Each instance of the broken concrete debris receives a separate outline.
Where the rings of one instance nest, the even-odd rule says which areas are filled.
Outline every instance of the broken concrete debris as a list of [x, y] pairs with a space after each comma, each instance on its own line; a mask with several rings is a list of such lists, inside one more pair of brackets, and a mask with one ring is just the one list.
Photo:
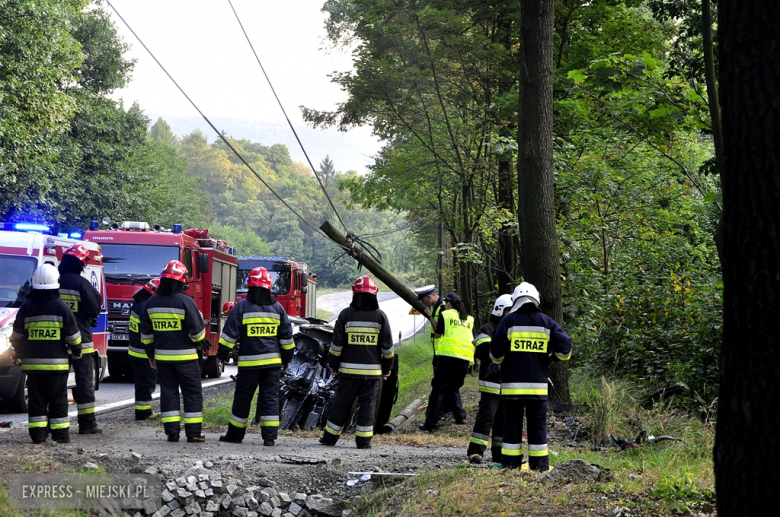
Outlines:
[[127, 517], [150, 515], [154, 517], [314, 517], [322, 516], [331, 517], [340, 517], [345, 510], [343, 501], [318, 494], [307, 494], [303, 492], [290, 493], [278, 491], [273, 480], [263, 477], [255, 479], [245, 489], [241, 480], [230, 478], [224, 486], [220, 473], [212, 473], [178, 477], [163, 481], [162, 506], [155, 511], [128, 513]]

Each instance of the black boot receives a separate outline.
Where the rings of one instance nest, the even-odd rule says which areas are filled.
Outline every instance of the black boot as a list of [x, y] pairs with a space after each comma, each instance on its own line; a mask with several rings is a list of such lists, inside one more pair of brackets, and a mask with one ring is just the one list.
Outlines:
[[242, 439], [237, 439], [239, 438], [232, 437], [228, 434], [224, 435], [219, 436], [219, 441], [224, 442], [235, 443], [239, 444], [242, 443]]
[[190, 443], [201, 443], [205, 442], [206, 438], [204, 434], [199, 434], [201, 435], [192, 436], [188, 436], [187, 438], [187, 442]]

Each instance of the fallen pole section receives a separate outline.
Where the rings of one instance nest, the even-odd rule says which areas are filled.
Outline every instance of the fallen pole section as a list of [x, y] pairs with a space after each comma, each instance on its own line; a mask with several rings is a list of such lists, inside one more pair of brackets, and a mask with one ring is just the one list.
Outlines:
[[383, 425], [382, 433], [389, 433], [400, 427], [411, 418], [420, 412], [422, 408], [425, 404], [425, 400], [419, 397], [410, 404], [399, 414]]
[[412, 291], [400, 282], [367, 252], [364, 251], [360, 244], [354, 241], [350, 236], [346, 236], [337, 230], [329, 221], [326, 221], [319, 227], [329, 238], [341, 246], [347, 254], [351, 256], [372, 273], [395, 293], [422, 314], [424, 314], [426, 308]]

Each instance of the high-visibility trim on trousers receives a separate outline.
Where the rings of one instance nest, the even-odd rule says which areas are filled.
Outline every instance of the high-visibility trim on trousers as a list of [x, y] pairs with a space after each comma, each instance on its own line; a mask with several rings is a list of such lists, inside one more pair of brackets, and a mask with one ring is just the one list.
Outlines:
[[44, 428], [48, 426], [48, 417], [45, 415], [41, 416], [29, 417], [28, 422], [28, 428]]
[[231, 413], [230, 417], [229, 418], [229, 424], [231, 424], [237, 427], [241, 428], [245, 428], [249, 427], [248, 418], [240, 418]]
[[279, 415], [260, 415], [259, 420], [259, 427], [279, 427]]
[[528, 444], [529, 453], [529, 457], [535, 457], [548, 456], [548, 448], [547, 444]]
[[184, 412], [183, 415], [184, 424], [202, 423], [203, 418], [202, 417], [202, 412]]
[[181, 415], [180, 411], [171, 411], [169, 412], [164, 412], [160, 413], [161, 423], [175, 422], [181, 422]]
[[326, 424], [325, 431], [331, 434], [338, 436], [340, 436], [340, 435], [342, 431], [342, 426], [338, 426], [328, 421]]
[[55, 418], [49, 420], [49, 426], [52, 430], [69, 428], [70, 426], [69, 418], [67, 416], [62, 418]]
[[373, 432], [373, 426], [363, 426], [357, 425], [355, 435], [359, 437], [372, 437], [374, 433]]
[[77, 409], [78, 415], [82, 415], [94, 413], [96, 404], [95, 402], [90, 402], [92, 403], [77, 404]]
[[522, 456], [522, 444], [514, 444], [502, 443], [502, 455], [507, 456]]

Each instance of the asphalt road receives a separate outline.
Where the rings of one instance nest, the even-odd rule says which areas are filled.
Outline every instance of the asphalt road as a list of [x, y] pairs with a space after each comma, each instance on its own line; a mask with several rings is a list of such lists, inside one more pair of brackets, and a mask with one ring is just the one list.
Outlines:
[[[409, 315], [410, 306], [395, 294], [390, 292], [381, 292], [378, 296], [381, 308], [387, 315], [391, 325], [394, 343], [412, 338], [423, 326], [425, 322], [423, 317]], [[115, 380], [107, 376], [101, 383], [96, 394], [96, 401], [98, 405], [95, 412], [99, 414], [134, 405], [134, 387], [131, 382], [124, 380]], [[341, 310], [347, 307], [351, 301], [352, 293], [347, 291], [320, 296], [318, 300], [318, 307], [333, 313], [333, 321], [337, 317]], [[13, 426], [27, 425], [27, 414], [10, 414], [4, 401], [0, 400], [0, 421], [11, 421]], [[229, 375], [237, 373], [237, 368], [232, 365], [227, 365], [221, 379], [204, 379], [203, 384], [204, 388], [225, 383], [231, 382]], [[72, 419], [76, 419], [76, 409], [75, 404], [70, 404], [69, 413]], [[154, 401], [159, 398], [159, 385], [153, 396]]]

